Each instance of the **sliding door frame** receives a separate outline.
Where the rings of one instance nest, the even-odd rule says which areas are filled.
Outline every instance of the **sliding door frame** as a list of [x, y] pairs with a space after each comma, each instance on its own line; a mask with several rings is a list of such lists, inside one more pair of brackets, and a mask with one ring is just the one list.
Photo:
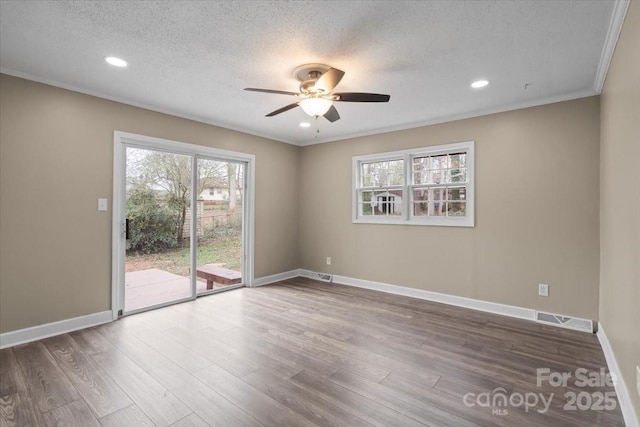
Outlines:
[[[112, 300], [111, 305], [114, 320], [121, 316], [124, 310], [125, 286], [126, 226], [125, 222], [126, 206], [126, 147], [140, 148], [191, 156], [192, 172], [192, 191], [197, 179], [197, 159], [207, 159], [244, 164], [245, 169], [243, 198], [242, 273], [244, 287], [252, 287], [254, 280], [254, 265], [255, 171], [255, 155], [141, 135], [118, 131], [114, 131], [114, 145], [112, 239]], [[190, 245], [191, 251], [191, 264], [195, 265], [195, 249], [197, 242], [195, 230], [196, 224], [194, 219], [197, 209], [191, 209], [192, 216]], [[195, 290], [195, 275], [191, 276], [192, 297], [173, 301], [163, 305], [168, 305], [194, 299], [197, 297]], [[191, 191], [192, 207], [197, 197], [196, 192]]]

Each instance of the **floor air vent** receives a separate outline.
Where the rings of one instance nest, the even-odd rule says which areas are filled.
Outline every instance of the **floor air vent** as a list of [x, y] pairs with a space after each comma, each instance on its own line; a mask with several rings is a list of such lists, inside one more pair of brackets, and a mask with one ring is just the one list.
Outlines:
[[316, 272], [312, 272], [311, 274], [311, 278], [328, 282], [332, 282], [332, 275], [328, 274], [320, 273]]
[[593, 333], [593, 324], [591, 320], [572, 317], [549, 313], [536, 311], [536, 321], [561, 327], [586, 332]]

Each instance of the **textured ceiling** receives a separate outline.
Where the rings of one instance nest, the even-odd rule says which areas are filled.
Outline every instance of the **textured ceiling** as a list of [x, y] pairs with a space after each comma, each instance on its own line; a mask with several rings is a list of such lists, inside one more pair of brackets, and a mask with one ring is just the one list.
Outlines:
[[[596, 94], [599, 90], [596, 77], [615, 5], [614, 1], [444, 1], [296, 2], [246, 1], [197, 2], [107, 1], [101, 2], [65, 1], [1, 1], [0, 6], [0, 68], [4, 72], [254, 134], [301, 145], [406, 128], [462, 117]], [[336, 103], [342, 119], [332, 124], [320, 117], [320, 133], [315, 139], [315, 127], [304, 129], [297, 125], [302, 121], [314, 121], [298, 108], [269, 119], [264, 115], [296, 100], [292, 97], [242, 91], [245, 86], [296, 91], [299, 83], [293, 77], [293, 68], [308, 62], [324, 63], [347, 72], [336, 91], [390, 93], [389, 104]], [[111, 55], [126, 59], [131, 65], [123, 70], [108, 66], [102, 58]], [[486, 89], [472, 90], [468, 84], [481, 77], [492, 81]]]

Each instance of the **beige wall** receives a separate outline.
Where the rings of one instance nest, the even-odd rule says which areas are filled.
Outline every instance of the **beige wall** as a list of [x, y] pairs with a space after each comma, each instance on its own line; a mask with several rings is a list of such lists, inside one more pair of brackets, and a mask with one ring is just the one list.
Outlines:
[[[169, 116], [7, 76], [1, 76], [1, 208], [0, 328], [3, 332], [109, 309], [110, 299], [110, 240], [111, 214], [95, 210], [96, 198], [112, 196], [112, 138], [113, 129], [251, 153], [257, 155], [256, 278], [298, 267], [590, 318], [598, 317], [598, 98], [590, 98], [421, 128], [300, 148], [269, 140]], [[390, 226], [351, 224], [351, 157], [355, 155], [468, 140], [476, 140], [476, 228]], [[270, 197], [272, 187], [296, 195], [300, 184], [299, 199], [278, 200]], [[550, 298], [537, 297], [537, 283], [551, 284]], [[333, 256], [333, 266], [324, 265], [325, 256]]]
[[640, 2], [634, 0], [629, 7], [621, 35], [616, 48], [601, 97], [601, 225], [600, 321], [610, 342], [637, 413], [640, 417], [640, 398], [636, 389], [635, 367], [640, 365], [640, 256], [640, 141]]
[[[599, 245], [598, 203], [599, 195], [599, 101], [597, 97], [582, 99], [425, 127], [305, 147], [301, 153], [300, 242], [302, 268], [415, 288], [594, 319], [598, 317]], [[476, 228], [356, 224], [352, 224], [352, 156], [380, 152], [465, 141], [475, 140], [476, 192]], [[550, 284], [550, 297], [537, 296], [539, 282]], [[324, 259], [332, 256], [332, 266], [327, 266]]]
[[113, 102], [8, 76], [1, 75], [0, 83], [0, 333], [111, 309], [111, 212], [97, 212], [97, 197], [107, 197], [111, 205], [113, 174], [113, 131], [117, 130], [255, 154], [256, 167], [255, 277], [259, 277], [298, 268], [297, 203], [294, 197], [273, 197], [274, 191], [281, 195], [298, 194], [299, 148], [286, 144]]

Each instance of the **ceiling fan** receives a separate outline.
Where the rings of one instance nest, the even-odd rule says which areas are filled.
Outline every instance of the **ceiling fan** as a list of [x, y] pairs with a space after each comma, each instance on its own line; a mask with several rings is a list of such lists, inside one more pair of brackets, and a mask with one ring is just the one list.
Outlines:
[[301, 92], [292, 92], [276, 90], [253, 88], [245, 88], [246, 91], [260, 92], [294, 96], [302, 98], [300, 101], [293, 103], [267, 114], [266, 117], [271, 117], [300, 106], [307, 115], [314, 117], [323, 116], [332, 123], [341, 118], [333, 103], [338, 102], [386, 102], [390, 101], [390, 95], [371, 93], [352, 92], [332, 93], [333, 89], [337, 86], [346, 72], [321, 64], [304, 64], [294, 69], [294, 76], [301, 82], [299, 88]]

